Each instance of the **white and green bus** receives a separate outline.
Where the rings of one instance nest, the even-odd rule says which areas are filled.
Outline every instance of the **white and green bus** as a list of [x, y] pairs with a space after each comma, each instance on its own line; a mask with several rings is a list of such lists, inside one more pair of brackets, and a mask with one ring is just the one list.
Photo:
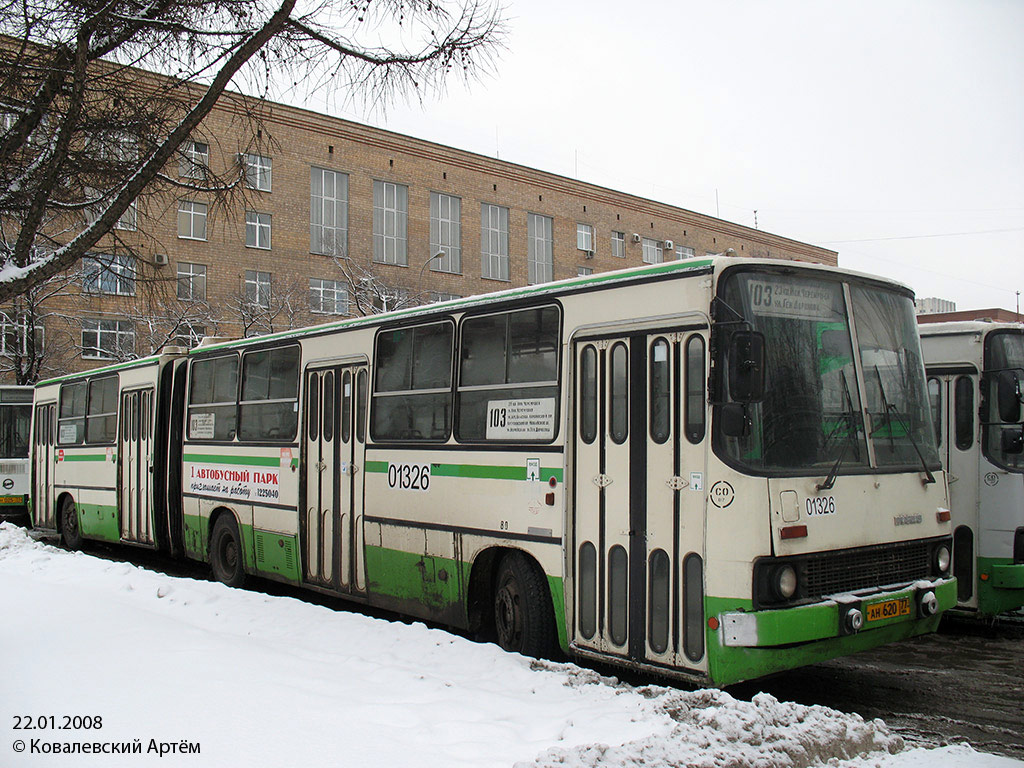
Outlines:
[[195, 349], [44, 382], [36, 389], [36, 526], [60, 532], [71, 547], [91, 538], [154, 547], [209, 563], [218, 579], [236, 586], [252, 575], [284, 581], [493, 637], [506, 649], [537, 656], [556, 652], [721, 686], [935, 630], [942, 611], [956, 603], [956, 583], [950, 574], [951, 517], [931, 423], [911, 291], [898, 284], [833, 268], [777, 261], [714, 257], [606, 273], [240, 341], [206, 343]]
[[1024, 377], [1024, 325], [978, 321], [923, 323], [920, 328], [937, 441], [948, 479], [953, 519], [953, 565], [958, 584], [958, 609], [984, 618], [1024, 607], [1024, 409], [1021, 402]]
[[32, 406], [33, 388], [29, 386], [0, 385], [0, 520], [25, 524], [29, 522], [28, 509], [30, 473], [29, 464], [30, 415]]

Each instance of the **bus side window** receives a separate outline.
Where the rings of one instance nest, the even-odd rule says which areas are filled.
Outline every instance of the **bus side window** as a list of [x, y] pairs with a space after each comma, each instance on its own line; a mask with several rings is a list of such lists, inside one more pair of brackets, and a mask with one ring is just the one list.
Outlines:
[[236, 425], [238, 357], [235, 353], [224, 356], [197, 360], [191, 364], [187, 435], [189, 439], [232, 440], [235, 436]]
[[300, 350], [297, 344], [245, 353], [242, 360], [242, 379], [238, 428], [240, 440], [293, 440], [297, 432], [298, 414], [297, 406]]
[[692, 443], [699, 443], [704, 439], [706, 424], [705, 391], [705, 346], [703, 336], [694, 333], [686, 342], [685, 355], [685, 432], [688, 440]]
[[85, 443], [85, 425], [86, 395], [87, 381], [62, 384], [60, 391], [60, 399], [58, 423], [58, 445], [73, 445]]
[[970, 376], [961, 376], [956, 379], [954, 394], [955, 440], [956, 447], [961, 450], [967, 450], [972, 446], [974, 433], [974, 405], [973, 386]]
[[550, 442], [556, 436], [558, 420], [558, 385], [559, 309], [553, 305], [464, 319], [462, 324], [456, 434], [460, 441], [532, 442]]
[[118, 378], [116, 375], [102, 378], [91, 379], [89, 383], [86, 423], [86, 443], [110, 443], [116, 439], [117, 431]]
[[670, 402], [671, 386], [671, 364], [668, 341], [664, 338], [658, 338], [652, 344], [648, 358], [649, 362], [649, 394], [650, 404], [649, 408], [650, 432], [652, 440], [656, 443], [661, 444], [667, 441], [670, 435], [672, 418]]
[[376, 366], [372, 404], [371, 433], [375, 440], [417, 440], [446, 441], [451, 431], [451, 392], [454, 325], [449, 320], [425, 325], [384, 331], [378, 334], [376, 342]]
[[928, 395], [931, 414], [935, 434], [936, 444], [942, 446], [942, 410], [941, 383], [939, 379], [933, 377], [928, 379]]

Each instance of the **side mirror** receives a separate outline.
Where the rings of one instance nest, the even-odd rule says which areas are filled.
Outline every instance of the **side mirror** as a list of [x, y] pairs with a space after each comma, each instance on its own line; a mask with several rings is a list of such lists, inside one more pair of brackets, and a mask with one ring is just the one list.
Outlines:
[[742, 437], [748, 435], [750, 431], [750, 419], [746, 405], [739, 403], [727, 403], [720, 406], [718, 415], [720, 422], [722, 434], [728, 437]]
[[1021, 422], [1021, 382], [1019, 372], [1015, 370], [1004, 370], [999, 373], [997, 383], [997, 396], [999, 416], [1002, 422], [1015, 424]]
[[1003, 428], [1001, 432], [1001, 450], [1004, 455], [1018, 455], [1024, 453], [1024, 426], [1017, 427]]
[[764, 335], [753, 331], [738, 331], [731, 336], [729, 350], [729, 393], [732, 400], [742, 403], [757, 402], [763, 399], [765, 374], [764, 367]]

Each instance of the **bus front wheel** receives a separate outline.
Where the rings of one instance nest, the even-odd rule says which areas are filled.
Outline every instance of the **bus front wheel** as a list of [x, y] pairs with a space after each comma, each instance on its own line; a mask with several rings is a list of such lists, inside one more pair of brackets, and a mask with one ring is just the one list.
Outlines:
[[70, 496], [65, 498], [61, 506], [60, 532], [65, 544], [70, 550], [80, 550], [83, 545], [83, 540], [80, 529], [77, 509], [73, 500]]
[[246, 576], [240, 536], [234, 518], [229, 514], [223, 514], [217, 520], [214, 526], [210, 543], [210, 561], [213, 574], [217, 580], [231, 587], [240, 587], [244, 584]]
[[548, 588], [543, 574], [538, 567], [521, 553], [513, 552], [503, 558], [498, 568], [494, 596], [494, 620], [498, 643], [505, 650], [535, 657], [549, 657], [553, 652], [555, 628]]

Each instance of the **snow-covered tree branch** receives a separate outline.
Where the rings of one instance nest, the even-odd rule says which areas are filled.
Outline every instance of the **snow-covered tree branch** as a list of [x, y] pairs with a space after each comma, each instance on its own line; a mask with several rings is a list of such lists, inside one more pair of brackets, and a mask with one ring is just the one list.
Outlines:
[[[86, 254], [116, 244], [119, 249], [140, 247], [117, 233], [151, 198], [179, 194], [183, 188], [223, 197], [243, 193], [244, 170], [233, 164], [221, 169], [200, 166], [192, 176], [167, 171], [175, 164], [196, 162], [192, 139], [216, 104], [236, 90], [264, 96], [274, 84], [300, 81], [330, 86], [349, 100], [380, 107], [399, 94], [420, 94], [443, 87], [449, 76], [472, 78], [486, 70], [504, 35], [500, 6], [481, 1], [359, 0], [343, 5], [304, 0], [115, 0], [98, 4], [53, 0], [6, 0], [0, 3], [0, 305], [74, 266]], [[258, 144], [259, 114], [250, 114], [251, 143]]]

